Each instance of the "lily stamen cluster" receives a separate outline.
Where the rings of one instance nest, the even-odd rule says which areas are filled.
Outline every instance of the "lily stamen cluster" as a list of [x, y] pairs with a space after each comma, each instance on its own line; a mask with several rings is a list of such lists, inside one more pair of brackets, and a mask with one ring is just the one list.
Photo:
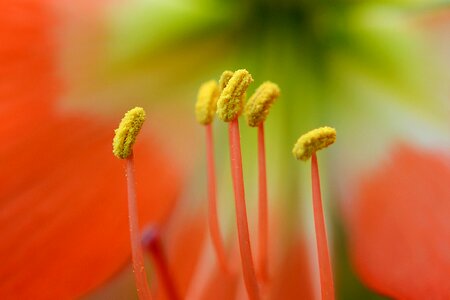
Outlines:
[[[216, 194], [212, 195], [210, 191], [215, 191], [215, 175], [211, 173], [213, 162], [210, 158], [212, 157], [212, 133], [211, 125], [213, 112], [212, 108], [217, 107], [217, 116], [223, 121], [229, 123], [230, 151], [238, 233], [242, 267], [243, 277], [247, 294], [250, 299], [259, 299], [261, 294], [260, 288], [263, 284], [267, 285], [269, 280], [268, 267], [268, 216], [266, 166], [264, 132], [264, 122], [268, 115], [270, 107], [280, 95], [280, 91], [277, 85], [269, 81], [262, 84], [249, 99], [248, 103], [244, 106], [246, 91], [253, 78], [246, 70], [239, 70], [235, 72], [225, 71], [220, 78], [218, 87], [214, 86], [215, 92], [219, 87], [220, 95], [217, 99], [212, 92], [205, 93], [205, 86], [213, 86], [210, 82], [205, 84], [200, 88], [198, 100], [196, 106], [197, 119], [199, 123], [205, 124], [204, 120], [198, 119], [199, 115], [207, 116], [208, 174], [210, 206], [209, 212], [210, 228], [212, 239], [220, 265], [225, 265], [224, 248], [218, 228]], [[322, 295], [322, 299], [334, 299], [334, 286], [323, 214], [316, 152], [334, 143], [336, 138], [336, 131], [330, 127], [322, 127], [311, 131], [300, 137], [293, 150], [293, 154], [297, 159], [306, 160], [312, 157], [312, 173], [314, 217], [319, 263]], [[258, 144], [259, 186], [258, 209], [258, 254], [257, 273], [255, 269], [249, 235], [242, 170], [242, 162], [238, 118], [244, 110], [248, 126], [258, 127]], [[205, 102], [204, 94], [212, 96]]]
[[[237, 230], [242, 275], [247, 297], [252, 300], [264, 298], [264, 292], [270, 283], [268, 260], [269, 231], [264, 124], [270, 108], [280, 95], [279, 86], [267, 80], [258, 88], [245, 106], [246, 91], [254, 79], [246, 69], [234, 71], [224, 71], [218, 83], [212, 80], [205, 83], [200, 87], [195, 108], [197, 122], [205, 126], [207, 155], [208, 195], [208, 223], [212, 244], [221, 270], [227, 275], [236, 275], [236, 270], [229, 258], [220, 229], [218, 217], [212, 123], [216, 114], [223, 121], [228, 123], [231, 169], [235, 203]], [[336, 131], [330, 127], [321, 127], [305, 134], [299, 138], [293, 149], [294, 156], [298, 159], [307, 161], [311, 156], [311, 168], [314, 216], [319, 264], [322, 299], [334, 299], [334, 286], [321, 199], [320, 184], [316, 152], [334, 143], [336, 139]], [[133, 145], [145, 119], [145, 111], [141, 108], [135, 108], [126, 113], [116, 132], [113, 143], [113, 153], [119, 158], [127, 160], [127, 176], [130, 231], [133, 266], [139, 299], [151, 299], [143, 262], [142, 247], [138, 226], [134, 176]], [[249, 126], [258, 128], [258, 166], [259, 175], [258, 216], [258, 258], [256, 264], [251, 247], [244, 186], [239, 126], [239, 118], [243, 112]], [[160, 281], [170, 299], [181, 299], [169, 268], [164, 248], [160, 237], [161, 231], [153, 227], [144, 234], [143, 243], [145, 248], [151, 255]]]

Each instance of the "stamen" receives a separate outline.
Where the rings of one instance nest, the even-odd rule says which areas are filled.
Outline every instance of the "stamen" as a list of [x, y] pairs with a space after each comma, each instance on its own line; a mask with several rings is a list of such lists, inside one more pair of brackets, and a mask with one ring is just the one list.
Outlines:
[[220, 91], [219, 92], [219, 87], [216, 81], [212, 80], [205, 83], [200, 87], [195, 108], [196, 116], [197, 121], [201, 124], [205, 125], [209, 124], [213, 121], [216, 110], [216, 106]]
[[[296, 157], [304, 160], [305, 155], [311, 151], [311, 165], [312, 187], [314, 218], [318, 256], [322, 299], [332, 300], [335, 298], [334, 291], [334, 284], [330, 257], [328, 248], [326, 230], [323, 212], [320, 185], [320, 180], [317, 160], [316, 151], [328, 146], [336, 141], [336, 132], [333, 128], [327, 127], [323, 127], [318, 129], [311, 131], [300, 138], [294, 148], [293, 152]], [[306, 150], [298, 150], [300, 149], [308, 149]]]
[[216, 109], [216, 103], [219, 96], [219, 87], [215, 81], [213, 80], [205, 83], [199, 88], [198, 99], [196, 105], [196, 115], [198, 123], [205, 125], [206, 133], [207, 159], [208, 183], [208, 220], [212, 243], [217, 256], [220, 267], [226, 273], [228, 273], [226, 253], [222, 240], [219, 225], [217, 213], [216, 186], [214, 157], [213, 136], [211, 123], [213, 120]]
[[243, 176], [241, 150], [238, 118], [229, 123], [230, 150], [232, 175], [235, 198], [235, 204], [237, 223], [238, 235], [242, 266], [244, 280], [248, 295], [251, 300], [260, 299], [260, 296], [253, 262], [253, 258], [251, 249], [247, 217]]
[[[234, 72], [222, 92], [218, 100], [217, 105], [217, 114], [220, 119], [226, 122], [229, 122], [235, 119], [242, 113], [243, 107], [243, 96], [250, 83], [253, 82], [253, 78], [247, 70], [244, 69]], [[224, 79], [221, 84], [226, 81]]]
[[127, 179], [128, 207], [130, 234], [133, 269], [136, 282], [138, 296], [140, 300], [147, 300], [152, 299], [150, 290], [148, 286], [146, 274], [143, 261], [143, 256], [139, 233], [139, 227], [136, 198], [135, 183], [134, 157], [132, 147], [145, 119], [145, 111], [141, 108], [134, 108], [125, 114], [116, 132], [113, 144], [113, 152], [116, 157], [127, 159], [127, 171], [126, 175]]
[[311, 157], [313, 153], [317, 151], [327, 147], [335, 142], [336, 138], [336, 129], [329, 127], [322, 127], [310, 131], [299, 138], [294, 147], [292, 152], [296, 159], [307, 161]]
[[128, 157], [132, 154], [132, 148], [135, 142], [137, 136], [145, 120], [146, 116], [144, 109], [140, 107], [135, 107], [127, 112], [121, 121], [118, 128], [115, 131], [115, 135], [113, 141], [113, 154], [120, 159], [124, 159]]
[[167, 259], [162, 243], [160, 235], [160, 230], [156, 227], [150, 227], [145, 230], [143, 234], [142, 241], [144, 248], [148, 251], [152, 258], [159, 280], [165, 291], [168, 299], [172, 300], [176, 300], [181, 299], [169, 268]]
[[250, 242], [247, 216], [245, 198], [240, 140], [238, 117], [242, 111], [243, 103], [242, 99], [249, 85], [253, 80], [247, 70], [237, 70], [232, 76], [223, 90], [217, 104], [217, 113], [220, 119], [229, 123], [230, 152], [233, 183], [238, 234], [239, 243], [244, 281], [248, 295], [251, 300], [256, 299], [260, 299], [259, 289], [257, 283]]
[[245, 113], [247, 120], [248, 125], [252, 127], [257, 127], [263, 122], [264, 122], [269, 112], [269, 110], [272, 105], [279, 96], [280, 92], [278, 85], [275, 84], [269, 81], [267, 81], [258, 87], [258, 88], [248, 101], [245, 107]]
[[248, 125], [254, 127], [258, 127], [258, 147], [259, 181], [259, 209], [258, 224], [259, 228], [258, 235], [258, 255], [258, 274], [264, 283], [268, 281], [268, 268], [267, 264], [268, 260], [268, 208], [267, 191], [266, 166], [264, 132], [264, 122], [271, 106], [279, 96], [280, 92], [279, 87], [274, 83], [267, 81], [261, 85], [251, 97], [246, 105], [245, 109]]

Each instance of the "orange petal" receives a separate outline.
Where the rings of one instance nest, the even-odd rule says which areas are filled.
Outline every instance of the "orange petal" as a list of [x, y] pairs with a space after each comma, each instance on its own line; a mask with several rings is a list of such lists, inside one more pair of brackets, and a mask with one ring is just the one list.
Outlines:
[[404, 146], [398, 148], [392, 155], [388, 163], [362, 181], [350, 222], [350, 243], [355, 266], [363, 281], [369, 286], [383, 294], [399, 299], [442, 299], [450, 297], [450, 285], [449, 281], [450, 265], [450, 157], [441, 154], [417, 150]]
[[[0, 247], [0, 256], [6, 258], [0, 270], [0, 294], [26, 298], [30, 296], [48, 298], [61, 298], [80, 295], [104, 281], [128, 261], [130, 249], [129, 244], [126, 198], [126, 185], [123, 163], [111, 155], [112, 124], [103, 126], [79, 120], [50, 121], [55, 130], [30, 130], [28, 138], [14, 147], [14, 151], [0, 158], [3, 162], [5, 172], [2, 177], [6, 183], [0, 203], [0, 233], [2, 240]], [[171, 208], [177, 192], [178, 181], [173, 169], [165, 163], [168, 159], [159, 154], [158, 145], [138, 141], [136, 150], [137, 180], [141, 222], [162, 220]]]
[[273, 275], [271, 284], [270, 299], [313, 299], [313, 291], [308, 261], [307, 245], [302, 237], [297, 237], [291, 242], [290, 242], [281, 264]]
[[178, 216], [177, 224], [180, 225], [171, 232], [172, 237], [167, 241], [172, 243], [167, 246], [169, 253], [169, 263], [174, 276], [174, 279], [181, 295], [184, 297], [191, 281], [194, 270], [199, 259], [202, 243], [207, 232], [206, 216], [202, 213], [198, 213], [190, 216]]
[[[56, 67], [57, 51], [52, 35], [56, 21], [50, 2], [32, 0], [0, 1], [0, 100], [0, 110], [2, 145], [0, 149], [0, 237], [0, 255], [2, 262], [0, 269], [0, 297], [8, 299], [57, 299], [76, 298], [102, 283], [129, 261], [130, 252], [127, 213], [126, 183], [123, 163], [111, 154], [111, 143], [114, 129], [119, 119], [102, 121], [76, 114], [70, 115], [57, 112], [57, 101], [62, 90]], [[177, 170], [170, 165], [158, 146], [142, 137], [136, 146], [137, 189], [141, 223], [162, 221], [172, 207], [179, 185]]]

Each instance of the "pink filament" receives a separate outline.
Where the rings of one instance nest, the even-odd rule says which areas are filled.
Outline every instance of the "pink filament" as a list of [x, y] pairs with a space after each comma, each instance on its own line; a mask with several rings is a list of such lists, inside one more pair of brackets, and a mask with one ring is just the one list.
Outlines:
[[162, 243], [160, 235], [160, 231], [157, 227], [153, 227], [145, 231], [143, 237], [142, 242], [145, 248], [151, 256], [155, 267], [158, 278], [166, 293], [168, 299], [172, 300], [176, 300], [181, 299], [180, 297], [173, 278], [169, 268], [167, 259]]
[[235, 198], [235, 203], [237, 223], [238, 235], [242, 266], [244, 281], [249, 298], [252, 300], [260, 299], [253, 261], [250, 242], [247, 217], [243, 176], [241, 150], [240, 142], [239, 125], [238, 120], [236, 119], [229, 123], [230, 150], [232, 175]]
[[320, 185], [320, 181], [316, 153], [314, 152], [311, 159], [312, 192], [313, 200], [314, 220], [315, 226], [318, 256], [319, 267], [322, 299], [331, 300], [335, 299], [333, 277], [329, 253], [327, 242], [327, 238], [323, 212]]
[[259, 174], [259, 199], [258, 203], [259, 207], [259, 220], [258, 243], [259, 249], [258, 266], [259, 266], [258, 270], [259, 276], [263, 282], [268, 282], [268, 265], [267, 267], [268, 259], [268, 209], [267, 190], [266, 167], [265, 148], [264, 129], [264, 125], [265, 124], [261, 123], [258, 128], [258, 152]]
[[217, 213], [216, 186], [215, 169], [212, 126], [209, 123], [206, 127], [206, 135], [207, 157], [208, 185], [208, 200], [209, 204], [208, 209], [208, 217], [209, 227], [211, 238], [218, 260], [220, 266], [223, 271], [228, 274], [229, 273], [229, 269], [227, 265], [227, 261], [225, 249], [222, 240], [221, 232], [220, 231]]
[[143, 254], [140, 237], [138, 221], [136, 197], [135, 183], [134, 156], [132, 153], [127, 159], [127, 180], [128, 202], [129, 221], [130, 231], [131, 246], [133, 270], [135, 277], [138, 296], [140, 300], [147, 300], [152, 299], [151, 293], [147, 282], [147, 278], [143, 261]]

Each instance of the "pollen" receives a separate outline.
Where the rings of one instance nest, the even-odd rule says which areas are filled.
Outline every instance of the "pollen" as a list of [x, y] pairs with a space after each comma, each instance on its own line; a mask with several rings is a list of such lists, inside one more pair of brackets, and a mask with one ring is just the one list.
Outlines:
[[301, 160], [306, 161], [311, 157], [313, 153], [317, 151], [327, 147], [332, 144], [336, 141], [336, 129], [329, 127], [319, 127], [321, 128], [314, 129], [303, 135], [298, 139], [292, 151], [295, 158]]
[[267, 117], [270, 108], [275, 101], [280, 95], [280, 91], [279, 86], [269, 81], [262, 83], [248, 101], [245, 107], [245, 113], [247, 120], [248, 125], [252, 127], [257, 127], [260, 123], [264, 122]]
[[[248, 87], [253, 80], [251, 74], [245, 69], [235, 71], [222, 91], [217, 103], [217, 113], [220, 119], [226, 122], [234, 121], [242, 112], [244, 104], [245, 93]], [[222, 80], [222, 84], [223, 82], [226, 80]]]
[[219, 81], [220, 92], [222, 92], [224, 90], [232, 76], [233, 76], [233, 72], [229, 70], [227, 70], [222, 73], [222, 74]]
[[205, 125], [209, 124], [213, 121], [215, 112], [216, 112], [217, 100], [220, 94], [219, 87], [216, 81], [212, 80], [201, 85], [198, 93], [197, 100], [195, 108], [196, 116], [197, 121], [201, 124]]
[[135, 107], [127, 112], [122, 119], [118, 127], [115, 131], [115, 135], [113, 141], [113, 154], [120, 159], [124, 159], [130, 156], [132, 152], [132, 148], [135, 142], [137, 136], [146, 118], [146, 114], [143, 108], [139, 107]]

